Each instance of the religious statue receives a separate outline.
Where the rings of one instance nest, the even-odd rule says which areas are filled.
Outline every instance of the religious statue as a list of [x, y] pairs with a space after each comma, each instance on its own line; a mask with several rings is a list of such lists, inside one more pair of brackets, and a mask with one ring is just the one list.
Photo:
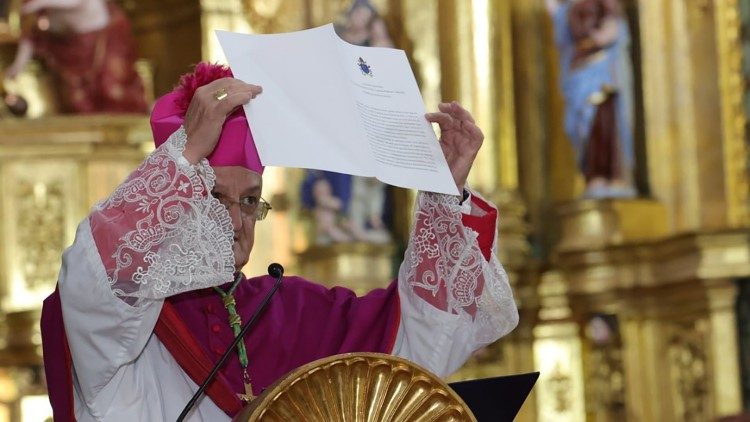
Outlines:
[[585, 198], [623, 198], [636, 196], [633, 179], [634, 163], [633, 138], [633, 93], [632, 70], [629, 53], [630, 39], [629, 29], [618, 0], [547, 0], [548, 9], [554, 22], [556, 42], [560, 51], [562, 86], [565, 102], [565, 131], [575, 151], [577, 163], [586, 180]]
[[308, 170], [302, 185], [302, 203], [304, 207], [312, 211], [315, 222], [315, 234], [314, 241], [317, 245], [341, 242], [347, 242], [353, 240], [347, 229], [348, 223], [344, 222], [346, 209], [344, 207], [348, 202], [350, 194], [352, 176], [333, 172], [314, 170]]
[[28, 0], [22, 6], [21, 11], [24, 16], [36, 15], [35, 24], [23, 31], [14, 61], [5, 71], [5, 78], [14, 79], [34, 56], [39, 57], [55, 76], [62, 111], [68, 113], [131, 112], [143, 113], [147, 111], [143, 84], [134, 67], [137, 56], [129, 22], [123, 10], [112, 1], [102, 0]]
[[382, 219], [383, 207], [385, 200], [385, 185], [373, 178], [367, 178], [320, 170], [308, 170], [302, 185], [302, 205], [312, 211], [315, 221], [314, 243], [320, 245], [335, 243], [357, 241], [371, 243], [387, 243], [391, 238]]
[[390, 37], [385, 23], [369, 0], [354, 0], [352, 4], [344, 15], [344, 20], [336, 25], [336, 31], [341, 38], [350, 43], [361, 46], [386, 47], [393, 47], [393, 43]]
[[[303, 206], [312, 210], [315, 220], [315, 244], [325, 244], [338, 242], [359, 241], [371, 243], [388, 243], [391, 237], [382, 219], [386, 186], [374, 178], [367, 178], [314, 170], [308, 172], [302, 188]], [[393, 47], [385, 23], [369, 0], [355, 0], [344, 15], [343, 21], [336, 25], [337, 34], [346, 41], [353, 44], [363, 46]]]

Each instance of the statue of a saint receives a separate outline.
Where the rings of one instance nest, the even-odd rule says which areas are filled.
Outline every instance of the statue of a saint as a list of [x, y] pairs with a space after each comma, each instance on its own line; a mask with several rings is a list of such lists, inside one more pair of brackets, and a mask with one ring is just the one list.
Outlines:
[[565, 131], [573, 146], [579, 168], [585, 176], [587, 185], [585, 196], [590, 198], [636, 197], [633, 179], [634, 162], [633, 139], [633, 93], [632, 70], [629, 52], [630, 42], [630, 33], [621, 7], [617, 0], [547, 0], [547, 5], [555, 26], [555, 39], [560, 51], [562, 85], [565, 101]]
[[385, 186], [376, 179], [354, 176], [326, 171], [308, 170], [302, 185], [302, 203], [304, 207], [311, 210], [315, 220], [315, 232], [313, 242], [320, 245], [334, 243], [358, 241], [372, 243], [387, 243], [391, 237], [382, 220], [383, 208], [385, 201]]
[[29, 0], [22, 5], [21, 13], [25, 15], [36, 15], [36, 24], [22, 35], [14, 61], [5, 71], [5, 78], [14, 79], [34, 56], [39, 57], [54, 74], [63, 112], [73, 113], [120, 112], [134, 112], [145, 113], [147, 109], [142, 82], [134, 67], [137, 56], [129, 22], [123, 10], [112, 1], [102, 0]]
[[388, 47], [393, 47], [393, 43], [388, 33], [387, 26], [375, 8], [369, 0], [354, 0], [352, 4], [345, 14], [343, 22], [336, 25], [336, 31], [341, 38], [350, 43], [361, 46]]

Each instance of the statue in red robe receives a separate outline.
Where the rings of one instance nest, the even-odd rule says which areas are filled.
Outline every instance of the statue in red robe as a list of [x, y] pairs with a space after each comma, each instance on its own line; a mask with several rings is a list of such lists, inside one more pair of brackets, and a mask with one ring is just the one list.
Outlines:
[[19, 45], [15, 60], [5, 72], [7, 77], [12, 79], [20, 73], [33, 56], [37, 56], [52, 71], [56, 81], [62, 111], [66, 113], [95, 113], [100, 112], [143, 113], [147, 111], [143, 84], [134, 67], [137, 56], [129, 22], [123, 10], [113, 3], [105, 0], [30, 0], [23, 5], [22, 14], [36, 14], [36, 25], [24, 35]]

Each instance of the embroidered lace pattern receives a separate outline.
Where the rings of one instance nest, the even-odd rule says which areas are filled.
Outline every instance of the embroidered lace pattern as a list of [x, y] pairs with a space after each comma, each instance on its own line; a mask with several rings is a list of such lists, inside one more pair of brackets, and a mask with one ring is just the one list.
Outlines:
[[411, 236], [411, 241], [399, 272], [399, 280], [408, 284], [418, 296], [437, 309], [456, 315], [465, 320], [473, 329], [475, 343], [487, 344], [508, 333], [517, 325], [518, 315], [506, 272], [493, 253], [489, 263], [484, 257], [477, 242], [477, 233], [463, 225], [458, 197], [447, 195], [421, 192], [418, 197], [415, 221]]
[[132, 305], [143, 299], [158, 299], [186, 291], [219, 285], [232, 279], [234, 268], [232, 223], [228, 212], [210, 193], [215, 181], [215, 176], [206, 159], [192, 167], [181, 157], [186, 141], [185, 130], [181, 128], [145, 160], [111, 196], [96, 206], [89, 219], [96, 244], [102, 258], [113, 293]]

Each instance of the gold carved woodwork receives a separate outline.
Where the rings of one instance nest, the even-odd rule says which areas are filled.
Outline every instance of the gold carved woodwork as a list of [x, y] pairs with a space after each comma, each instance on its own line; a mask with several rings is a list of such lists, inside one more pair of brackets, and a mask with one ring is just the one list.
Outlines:
[[340, 243], [328, 245], [313, 245], [297, 255], [300, 273], [309, 279], [322, 283], [328, 287], [345, 286], [353, 290], [360, 295], [364, 294], [376, 288], [386, 287], [390, 281], [394, 279], [392, 269], [394, 246], [390, 244], [385, 245], [355, 242], [357, 243]]
[[655, 201], [646, 199], [616, 200], [580, 200], [559, 205], [556, 210], [559, 218], [560, 238], [556, 251], [563, 251], [589, 249], [630, 242], [661, 238], [667, 234], [667, 220], [666, 211], [662, 205]]
[[[606, 414], [610, 420], [617, 410], [626, 420], [682, 421], [690, 413], [696, 415], [694, 420], [707, 420], [737, 412], [741, 409], [736, 331], [736, 320], [733, 316], [736, 291], [733, 280], [750, 274], [750, 236], [744, 231], [728, 231], [642, 241], [557, 253], [556, 265], [564, 276], [574, 316], [602, 312], [614, 314], [622, 322], [622, 349], [598, 349], [589, 345], [582, 354], [586, 367], [586, 406], [590, 416]], [[540, 315], [547, 315], [554, 310], [554, 302], [543, 301]], [[625, 383], [625, 392], [620, 390], [620, 373]], [[625, 409], [619, 409], [619, 403], [624, 397]], [[723, 369], [711, 371], [714, 366]]]
[[303, 420], [313, 422], [327, 422], [337, 420], [359, 422], [392, 421], [477, 421], [463, 401], [443, 380], [411, 362], [391, 355], [371, 353], [351, 353], [324, 358], [301, 367], [286, 375], [270, 387], [235, 419], [239, 421], [282, 421]]
[[0, 301], [6, 313], [38, 308], [42, 299], [54, 289], [63, 249], [73, 241], [77, 225], [96, 201], [103, 199], [117, 186], [142, 159], [152, 139], [146, 117], [101, 115], [54, 117], [29, 120], [19, 119], [4, 121], [0, 140], [0, 232], [4, 245], [0, 253]]
[[671, 333], [668, 343], [669, 372], [672, 390], [675, 401], [675, 419], [686, 422], [711, 420], [710, 397], [710, 374], [709, 369], [707, 335], [708, 327], [705, 318], [687, 323], [671, 323]]
[[586, 379], [586, 391], [587, 395], [586, 404], [588, 414], [600, 415], [609, 420], [622, 420], [625, 415], [625, 394], [624, 371], [622, 359], [622, 351], [617, 348], [595, 348], [589, 352], [587, 359], [588, 371]]
[[[11, 384], [16, 393], [0, 400], [0, 420], [4, 421], [2, 411], [9, 409], [10, 420], [22, 420], [24, 409], [37, 401], [45, 402], [40, 328], [39, 323], [42, 300], [54, 290], [64, 248], [72, 243], [77, 226], [96, 201], [103, 199], [140, 163], [151, 146], [151, 135], [147, 118], [139, 116], [99, 115], [89, 116], [44, 117], [36, 119], [3, 119], [0, 135], [0, 238], [4, 242], [0, 252], [0, 367], [8, 369], [6, 374], [0, 373], [0, 391], [7, 387], [1, 383]], [[43, 409], [35, 409], [37, 415]]]
[[616, 321], [616, 316], [597, 314], [588, 320], [586, 328], [586, 341], [584, 353], [585, 377], [586, 409], [588, 417], [597, 420], [625, 420], [626, 399], [625, 392], [625, 371], [623, 359], [623, 351], [620, 333]]
[[54, 288], [60, 263], [60, 257], [64, 247], [72, 242], [76, 223], [81, 217], [78, 200], [81, 195], [77, 163], [69, 158], [30, 158], [0, 161], [0, 189], [3, 197], [0, 201], [3, 218], [1, 223], [4, 242], [3, 255], [5, 282], [0, 289], [5, 311], [33, 308]]
[[223, 51], [220, 46], [215, 33], [216, 30], [222, 30], [245, 33], [253, 31], [244, 13], [243, 0], [200, 0], [201, 13], [200, 11], [202, 45], [201, 54], [203, 61], [214, 62], [226, 62]]
[[20, 260], [21, 275], [30, 290], [36, 290], [42, 287], [49, 288], [57, 275], [60, 257], [60, 251], [64, 249], [66, 239], [65, 232], [65, 190], [63, 184], [60, 180], [51, 181], [46, 184], [40, 181], [34, 182], [27, 180], [19, 180], [15, 193], [12, 197], [18, 208], [14, 219], [17, 223], [18, 231], [18, 245], [21, 253]]
[[32, 309], [28, 310], [10, 312], [0, 315], [0, 367], [24, 367], [29, 368], [40, 367], [42, 359], [41, 333], [39, 323], [41, 313], [39, 309]]
[[[735, 413], [741, 409], [736, 331], [736, 320], [733, 316], [736, 290], [733, 280], [750, 275], [750, 234], [741, 229], [710, 231], [674, 236], [668, 233], [664, 209], [656, 202], [642, 201], [579, 201], [562, 206], [557, 210], [562, 233], [553, 258], [553, 270], [544, 276], [540, 291], [542, 327], [557, 333], [569, 318], [578, 321], [582, 315], [609, 313], [622, 322], [622, 347], [586, 345], [579, 356], [584, 362], [585, 403], [587, 419], [663, 421], [706, 420]], [[539, 416], [549, 415], [555, 402], [550, 393], [540, 398]], [[574, 341], [573, 334], [567, 338], [557, 334], [557, 350], [569, 350]], [[542, 335], [537, 325], [536, 349], [552, 339]], [[560, 360], [562, 368], [571, 361], [574, 357]]]
[[553, 407], [556, 412], [561, 413], [565, 413], [569, 411], [571, 407], [571, 402], [572, 398], [570, 394], [571, 382], [571, 376], [563, 367], [563, 363], [559, 361], [555, 363], [553, 371], [546, 383], [545, 387], [550, 390], [550, 394], [554, 399], [554, 403]]
[[438, 31], [442, 99], [446, 101], [457, 100], [471, 111], [485, 135], [485, 146], [475, 161], [469, 181], [478, 190], [489, 193], [500, 189], [515, 190], [518, 186], [518, 170], [515, 131], [515, 109], [513, 93], [513, 64], [510, 2], [503, 2], [446, 0], [437, 2], [439, 33]]
[[750, 226], [750, 175], [748, 169], [748, 162], [750, 155], [748, 148], [747, 130], [748, 122], [744, 105], [747, 81], [742, 72], [743, 51], [739, 5], [738, 0], [716, 1], [715, 11], [717, 44], [719, 60], [719, 81], [721, 96], [721, 113], [723, 129], [723, 149], [724, 173], [727, 195], [727, 209], [729, 224], [733, 226]]
[[638, 5], [640, 28], [644, 112], [649, 176], [653, 194], [666, 206], [669, 232], [677, 232], [747, 226], [750, 191], [747, 166], [747, 120], [743, 105], [746, 83], [742, 74], [742, 51], [738, 1], [701, 1], [639, 0]]
[[543, 274], [537, 290], [539, 298], [539, 319], [533, 329], [533, 349], [535, 369], [541, 373], [536, 388], [536, 420], [542, 421], [553, 420], [557, 421], [574, 422], [585, 420], [585, 409], [584, 405], [585, 385], [583, 361], [583, 345], [578, 324], [573, 320], [573, 314], [568, 297], [567, 283], [562, 273], [555, 271], [550, 271]]
[[[202, 49], [206, 48], [204, 42], [204, 25], [202, 13], [202, 2], [197, 0], [122, 0], [121, 3], [131, 20], [133, 33], [138, 50], [138, 56], [147, 61], [154, 77], [152, 82], [144, 81], [147, 89], [149, 84], [153, 86], [153, 96], [158, 97], [172, 90], [179, 77], [203, 58]], [[136, 67], [142, 77], [141, 68]]]

